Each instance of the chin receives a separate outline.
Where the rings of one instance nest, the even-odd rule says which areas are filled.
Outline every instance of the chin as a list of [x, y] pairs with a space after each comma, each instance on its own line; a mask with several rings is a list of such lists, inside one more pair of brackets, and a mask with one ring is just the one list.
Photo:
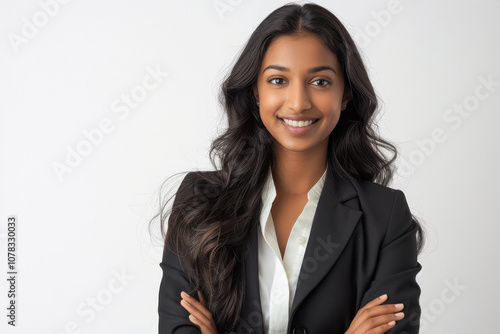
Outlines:
[[313, 150], [314, 148], [318, 148], [318, 144], [308, 143], [280, 143], [280, 145], [284, 150], [294, 152], [305, 152]]

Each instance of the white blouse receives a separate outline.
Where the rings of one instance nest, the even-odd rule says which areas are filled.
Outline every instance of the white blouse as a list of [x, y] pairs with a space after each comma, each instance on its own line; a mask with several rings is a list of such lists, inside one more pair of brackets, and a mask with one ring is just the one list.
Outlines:
[[260, 217], [260, 227], [258, 236], [259, 282], [260, 295], [264, 324], [264, 333], [286, 333], [289, 317], [289, 313], [295, 293], [299, 274], [310, 233], [315, 212], [324, 185], [327, 169], [307, 194], [309, 200], [292, 228], [282, 260], [275, 231], [271, 213], [272, 204], [276, 196], [276, 191], [270, 168], [262, 196], [263, 205]]

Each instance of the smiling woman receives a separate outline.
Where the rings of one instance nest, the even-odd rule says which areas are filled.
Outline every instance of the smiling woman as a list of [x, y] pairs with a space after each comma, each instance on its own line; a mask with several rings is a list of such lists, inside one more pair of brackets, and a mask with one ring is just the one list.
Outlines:
[[164, 205], [160, 214], [164, 228], [169, 217], [162, 263], [163, 275], [159, 296], [159, 333], [343, 333], [352, 334], [396, 332], [419, 333], [420, 289], [414, 278], [422, 268], [417, 259], [423, 240], [420, 224], [412, 217], [403, 192], [387, 187], [391, 178], [396, 149], [377, 135], [373, 128], [373, 116], [377, 109], [376, 96], [354, 42], [344, 27], [331, 12], [315, 4], [289, 4], [275, 10], [254, 31], [222, 87], [222, 98], [228, 119], [228, 128], [212, 145], [212, 160], [217, 170], [189, 172], [178, 189], [170, 214]]

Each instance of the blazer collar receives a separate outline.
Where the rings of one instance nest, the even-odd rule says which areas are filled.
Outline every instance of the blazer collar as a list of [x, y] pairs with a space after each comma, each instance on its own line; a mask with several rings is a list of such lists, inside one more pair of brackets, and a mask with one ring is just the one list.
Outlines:
[[[350, 179], [336, 179], [329, 167], [327, 172], [325, 182], [319, 200], [315, 215], [313, 219], [313, 224], [303, 260], [295, 295], [290, 312], [290, 320], [297, 308], [308, 294], [314, 289], [334, 265], [345, 247], [360, 219], [362, 212], [343, 203], [358, 196], [356, 190]], [[240, 320], [240, 330], [251, 333], [263, 333], [263, 322], [259, 291], [257, 230], [258, 226], [258, 221], [250, 231], [248, 254], [244, 263], [244, 287], [245, 291], [241, 314], [249, 318]]]

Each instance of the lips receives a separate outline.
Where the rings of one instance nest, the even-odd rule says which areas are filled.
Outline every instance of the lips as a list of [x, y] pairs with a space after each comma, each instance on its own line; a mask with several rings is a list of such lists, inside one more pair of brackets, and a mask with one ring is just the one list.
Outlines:
[[319, 120], [320, 119], [308, 117], [288, 117], [284, 118], [278, 117], [279, 119], [288, 125], [292, 127], [297, 128], [307, 127], [313, 124]]

